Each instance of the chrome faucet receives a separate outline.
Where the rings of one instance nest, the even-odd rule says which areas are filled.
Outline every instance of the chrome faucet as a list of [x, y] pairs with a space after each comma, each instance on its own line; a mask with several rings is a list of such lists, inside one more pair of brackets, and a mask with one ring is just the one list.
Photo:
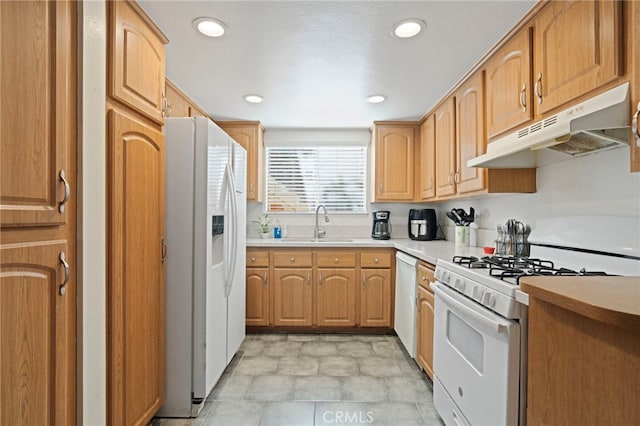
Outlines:
[[321, 207], [324, 211], [324, 216], [325, 214], [324, 220], [326, 223], [330, 222], [328, 214], [326, 209], [325, 206], [321, 204], [317, 206], [315, 213], [315, 220], [314, 239], [324, 238], [326, 233], [325, 229], [324, 228], [319, 226], [318, 219], [318, 214]]

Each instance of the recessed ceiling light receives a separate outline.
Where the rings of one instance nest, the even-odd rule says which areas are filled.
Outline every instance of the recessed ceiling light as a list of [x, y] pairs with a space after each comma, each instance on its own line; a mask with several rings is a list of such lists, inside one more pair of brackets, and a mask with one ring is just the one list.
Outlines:
[[259, 95], [251, 94], [244, 96], [245, 101], [249, 102], [250, 103], [260, 103], [263, 101], [263, 97]]
[[393, 31], [394, 35], [400, 38], [410, 38], [415, 36], [419, 34], [426, 25], [424, 21], [417, 19], [406, 19], [396, 24]]
[[380, 103], [386, 100], [386, 97], [383, 95], [372, 95], [366, 98], [367, 103], [368, 102], [374, 104]]
[[205, 17], [201, 17], [194, 20], [193, 23], [194, 27], [201, 33], [209, 37], [213, 37], [215, 38], [223, 36], [226, 30], [226, 25], [222, 22], [213, 18]]

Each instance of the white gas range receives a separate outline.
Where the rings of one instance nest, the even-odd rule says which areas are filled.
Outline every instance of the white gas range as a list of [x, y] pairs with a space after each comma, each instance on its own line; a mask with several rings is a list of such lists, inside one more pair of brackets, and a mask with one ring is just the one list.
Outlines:
[[525, 425], [527, 350], [527, 295], [519, 290], [519, 277], [537, 275], [613, 275], [640, 276], [640, 219], [633, 217], [567, 217], [539, 220], [528, 239], [532, 244], [529, 258], [490, 256], [482, 258], [457, 256], [450, 260], [438, 260], [436, 267], [436, 281], [431, 285], [435, 294], [434, 361], [434, 406], [447, 425]]

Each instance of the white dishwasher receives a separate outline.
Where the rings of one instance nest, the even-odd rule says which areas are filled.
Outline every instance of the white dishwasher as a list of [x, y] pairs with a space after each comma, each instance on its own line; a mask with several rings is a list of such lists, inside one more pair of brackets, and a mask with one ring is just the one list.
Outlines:
[[407, 351], [413, 359], [416, 357], [417, 349], [417, 308], [416, 304], [417, 296], [417, 287], [416, 280], [418, 259], [398, 251], [396, 254], [396, 282], [395, 307], [394, 328]]

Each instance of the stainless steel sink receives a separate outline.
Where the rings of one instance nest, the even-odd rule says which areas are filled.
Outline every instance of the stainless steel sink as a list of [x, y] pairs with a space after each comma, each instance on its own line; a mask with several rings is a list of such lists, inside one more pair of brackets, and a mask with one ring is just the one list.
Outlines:
[[316, 243], [320, 244], [325, 243], [344, 243], [353, 242], [355, 239], [341, 238], [330, 238], [332, 237], [324, 238], [320, 238], [296, 237], [292, 237], [288, 238], [284, 238], [279, 241], [285, 242], [289, 241], [290, 242], [299, 242]]

